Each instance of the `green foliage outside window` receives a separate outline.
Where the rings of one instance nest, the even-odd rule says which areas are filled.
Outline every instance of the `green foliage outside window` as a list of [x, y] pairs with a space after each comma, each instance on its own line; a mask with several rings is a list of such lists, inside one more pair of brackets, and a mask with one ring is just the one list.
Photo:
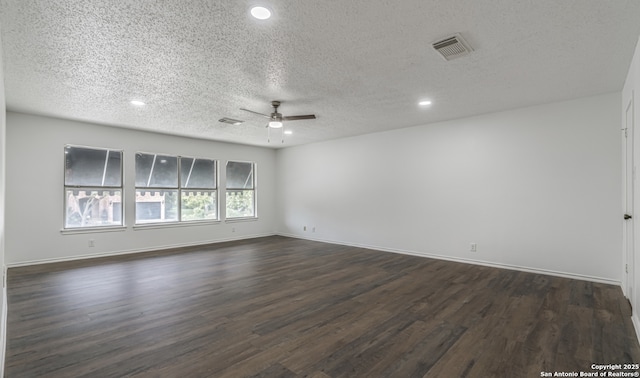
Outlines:
[[216, 219], [216, 204], [214, 192], [183, 192], [181, 204], [181, 213], [183, 221], [187, 221], [209, 219]]
[[226, 194], [226, 200], [227, 218], [250, 217], [254, 216], [254, 190], [229, 190]]

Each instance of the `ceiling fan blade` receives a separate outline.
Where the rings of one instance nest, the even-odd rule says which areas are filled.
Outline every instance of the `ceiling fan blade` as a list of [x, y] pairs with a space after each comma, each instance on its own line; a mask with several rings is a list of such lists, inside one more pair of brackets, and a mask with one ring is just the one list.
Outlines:
[[265, 117], [266, 118], [271, 119], [271, 116], [269, 115], [264, 114], [253, 111], [248, 109], [242, 108], [239, 109], [248, 112]]
[[302, 120], [311, 119], [316, 119], [316, 116], [314, 115], [300, 115], [296, 116], [292, 116], [282, 117], [283, 120], [286, 121]]

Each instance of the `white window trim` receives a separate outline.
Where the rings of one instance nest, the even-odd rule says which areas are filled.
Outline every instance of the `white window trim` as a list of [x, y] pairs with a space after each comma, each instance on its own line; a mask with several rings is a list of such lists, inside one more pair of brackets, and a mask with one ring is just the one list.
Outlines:
[[119, 232], [126, 231], [127, 227], [125, 226], [102, 226], [100, 227], [94, 227], [74, 228], [60, 229], [60, 233], [64, 235], [77, 234], [102, 233], [115, 232]]
[[252, 217], [243, 217], [229, 218], [225, 219], [224, 223], [233, 223], [250, 222], [259, 220], [258, 216], [254, 216]]

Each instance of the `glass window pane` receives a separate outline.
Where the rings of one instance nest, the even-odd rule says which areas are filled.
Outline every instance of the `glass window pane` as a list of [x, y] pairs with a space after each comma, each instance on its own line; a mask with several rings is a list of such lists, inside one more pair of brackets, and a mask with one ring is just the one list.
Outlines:
[[217, 219], [217, 210], [216, 191], [196, 191], [186, 190], [181, 192], [181, 220], [184, 221], [202, 220], [211, 219]]
[[215, 160], [202, 159], [186, 158], [182, 157], [180, 162], [181, 182], [181, 186], [184, 188], [191, 188], [212, 189], [216, 187], [215, 166]]
[[97, 227], [100, 226], [120, 226], [123, 224], [122, 219], [122, 209], [121, 190], [84, 189], [80, 188], [78, 189], [67, 189], [65, 197], [65, 228]]
[[70, 186], [121, 186], [122, 175], [121, 172], [121, 164], [122, 152], [103, 149], [97, 149], [69, 146], [65, 146], [65, 185]]
[[136, 187], [157, 187], [178, 188], [177, 157], [171, 156], [152, 154], [136, 153]]
[[145, 223], [174, 222], [178, 221], [178, 190], [136, 190], [136, 224]]
[[122, 163], [121, 165], [122, 157], [122, 151], [109, 151], [108, 163], [105, 174], [104, 186], [122, 186]]
[[253, 170], [254, 164], [249, 162], [236, 162], [228, 161], [226, 167], [226, 187], [232, 189], [252, 189], [254, 186]]
[[226, 218], [253, 217], [255, 213], [254, 198], [254, 190], [226, 190]]
[[149, 175], [151, 171], [151, 167], [155, 156], [148, 154], [137, 153], [135, 163], [135, 175], [136, 173], [135, 186], [138, 187], [146, 187], [149, 179]]

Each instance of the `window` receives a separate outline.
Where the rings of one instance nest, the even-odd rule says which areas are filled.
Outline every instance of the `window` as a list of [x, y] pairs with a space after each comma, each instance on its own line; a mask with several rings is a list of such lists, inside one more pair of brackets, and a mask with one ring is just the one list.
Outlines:
[[135, 182], [136, 190], [136, 224], [141, 223], [174, 222], [178, 221], [178, 172], [177, 157], [154, 154], [137, 153], [135, 164], [136, 178]]
[[240, 162], [228, 161], [226, 167], [226, 218], [234, 218], [255, 217], [255, 186], [254, 163], [248, 162]]
[[181, 208], [181, 221], [187, 221], [217, 219], [216, 161], [205, 159], [180, 157], [180, 164]]
[[213, 220], [217, 218], [216, 160], [141, 153], [136, 153], [136, 224], [188, 221]]
[[117, 150], [71, 146], [67, 145], [65, 149], [65, 171], [64, 175], [65, 195], [65, 217], [64, 228], [68, 229], [94, 227], [123, 226], [122, 207], [122, 151]]

